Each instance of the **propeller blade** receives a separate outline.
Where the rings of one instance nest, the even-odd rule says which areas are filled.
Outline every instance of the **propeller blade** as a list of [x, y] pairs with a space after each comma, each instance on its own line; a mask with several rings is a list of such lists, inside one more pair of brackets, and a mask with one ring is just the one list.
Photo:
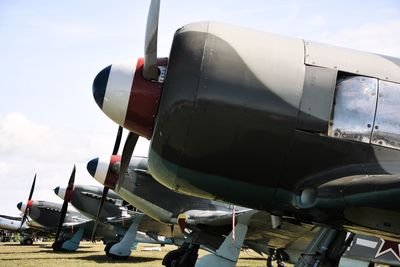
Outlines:
[[108, 187], [104, 187], [101, 200], [96, 217], [95, 223], [93, 229], [91, 239], [92, 242], [94, 242], [95, 238], [96, 229], [98, 224], [101, 211], [109, 189]]
[[29, 202], [32, 198], [35, 186], [36, 180], [36, 178], [37, 174], [35, 174], [31, 188], [30, 193], [28, 198], [27, 207], [25, 208], [24, 215], [21, 221], [21, 223], [19, 229], [21, 229], [27, 218], [28, 212], [29, 211], [28, 204]]
[[32, 184], [31, 189], [28, 200], [31, 200], [32, 198], [32, 196], [34, 191], [36, 179], [37, 174], [35, 174], [34, 179]]
[[119, 126], [116, 139], [115, 142], [112, 155], [117, 155], [118, 153], [119, 148], [122, 136], [123, 127], [121, 126]]
[[152, 0], [149, 9], [147, 20], [145, 39], [145, 51], [144, 56], [143, 77], [148, 80], [157, 80], [158, 75], [157, 60], [157, 43], [158, 27], [160, 4], [160, 0]]
[[23, 219], [22, 217], [21, 223], [19, 229], [20, 230], [25, 222], [27, 218], [27, 209], [26, 207], [24, 214]]
[[69, 197], [67, 197], [69, 192], [73, 189], [74, 185], [76, 169], [76, 166], [74, 165], [70, 178], [68, 182], [68, 186], [67, 187], [65, 196], [59, 219], [56, 233], [55, 238], [55, 242], [57, 242], [64, 222], [68, 206]]
[[59, 220], [55, 237], [55, 242], [57, 242], [61, 231], [62, 226], [64, 222], [64, 221], [68, 206], [68, 201], [64, 200], [63, 207], [62, 205], [61, 213], [59, 219]]
[[70, 189], [70, 185], [71, 186], [73, 187], [75, 179], [76, 167], [74, 163], [73, 171], [72, 169], [71, 175], [69, 180], [67, 189]]
[[130, 161], [132, 157], [133, 152], [139, 137], [140, 136], [133, 132], [129, 132], [123, 150], [121, 158], [121, 162], [117, 186], [119, 190], [120, 185], [124, 183], [125, 176], [127, 173]]
[[[99, 220], [100, 215], [102, 208], [103, 205], [109, 189], [108, 187], [103, 187], [103, 192], [101, 200], [96, 217], [95, 223], [92, 232], [91, 240], [93, 243], [95, 239], [94, 239], [97, 227]], [[117, 155], [121, 141], [123, 129], [123, 127], [119, 126], [115, 142], [112, 155]]]

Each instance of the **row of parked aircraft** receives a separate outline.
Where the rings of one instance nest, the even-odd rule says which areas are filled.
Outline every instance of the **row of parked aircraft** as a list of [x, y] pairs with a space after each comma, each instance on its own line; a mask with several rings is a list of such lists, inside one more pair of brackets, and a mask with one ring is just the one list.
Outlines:
[[[350, 262], [350, 266], [380, 261], [394, 266], [400, 264], [400, 215], [398, 205], [400, 193], [400, 120], [397, 114], [400, 103], [400, 63], [399, 59], [260, 32], [215, 22], [202, 22], [186, 25], [176, 31], [169, 58], [157, 58], [157, 41], [160, 0], [152, 0], [148, 14], [144, 57], [130, 65], [113, 64], [100, 71], [93, 81], [93, 95], [97, 104], [106, 115], [120, 126], [112, 154], [90, 160], [86, 169], [104, 188], [74, 185], [75, 169], [66, 188], [59, 187], [54, 190], [64, 201], [63, 205], [31, 200], [33, 188], [28, 202], [18, 204], [24, 215], [20, 224], [23, 229], [26, 218], [55, 232], [54, 250], [76, 250], [82, 238], [101, 239], [105, 242], [107, 255], [119, 258], [128, 258], [136, 241], [179, 245], [178, 249], [168, 253], [163, 260], [164, 266], [236, 266], [241, 248], [246, 247], [270, 256], [266, 265], [270, 266], [273, 256], [281, 267], [286, 260], [301, 266], [336, 266]], [[131, 157], [139, 136], [151, 140], [148, 157]], [[122, 153], [118, 155], [123, 127], [129, 131]], [[212, 253], [198, 259], [198, 251], [201, 247]], [[80, 212], [67, 211], [68, 202]]]
[[[271, 266], [272, 259], [278, 260], [278, 266], [285, 266], [284, 262], [296, 262], [319, 231], [320, 227], [309, 224], [299, 224], [292, 220], [280, 222], [269, 213], [185, 195], [173, 192], [157, 182], [146, 170], [146, 157], [133, 157], [129, 166], [130, 173], [136, 173], [126, 177], [126, 185], [122, 185], [117, 191], [108, 191], [98, 217], [98, 208], [101, 204], [103, 188], [99, 186], [87, 185], [74, 185], [75, 173], [74, 169], [67, 187], [58, 186], [52, 191], [63, 200], [64, 204], [32, 199], [36, 179], [35, 175], [28, 201], [18, 203], [17, 207], [25, 216], [21, 218], [0, 216], [0, 228], [15, 231], [20, 231], [23, 236], [21, 245], [31, 245], [35, 236], [56, 237], [53, 246], [53, 251], [77, 251], [81, 240], [102, 240], [105, 245], [105, 252], [108, 257], [121, 260], [127, 259], [138, 243], [167, 244], [176, 244], [179, 248], [167, 254], [162, 262], [166, 266], [175, 266], [179, 258], [178, 266], [204, 266], [203, 261], [212, 266], [225, 266], [214, 260], [209, 261], [209, 257], [215, 253], [219, 257], [225, 257], [231, 261], [231, 266], [235, 266], [241, 247], [249, 248], [261, 254], [268, 255], [267, 266]], [[340, 261], [340, 266], [368, 266], [372, 262], [395, 265], [400, 264], [398, 253], [398, 243], [368, 236], [347, 234], [354, 241]], [[96, 157], [87, 164], [88, 171], [95, 179], [105, 184], [104, 173], [96, 169], [108, 170], [117, 168], [109, 167], [107, 163]], [[196, 262], [198, 248], [205, 249], [212, 253]], [[70, 203], [76, 210], [62, 209], [65, 203]], [[120, 156], [113, 156], [112, 164], [119, 164]], [[136, 185], [135, 189], [127, 188], [127, 184]], [[237, 220], [237, 224], [232, 224], [233, 217]]]
[[[30, 218], [26, 221], [22, 218], [0, 216], [0, 228], [21, 232], [24, 237], [20, 244], [31, 245], [33, 236], [52, 236], [61, 234], [61, 238], [57, 238], [53, 245], [53, 251], [76, 251], [82, 239], [104, 240], [106, 255], [115, 259], [126, 259], [131, 255], [131, 251], [139, 242], [158, 244], [174, 244], [180, 246], [177, 250], [165, 255], [164, 266], [171, 266], [176, 259], [180, 258], [180, 266], [194, 266], [197, 258], [197, 250], [201, 247], [221, 257], [229, 257], [234, 266], [242, 246], [263, 254], [270, 255], [268, 262], [278, 258], [280, 266], [284, 266], [283, 261], [295, 262], [305, 250], [312, 239], [319, 231], [320, 227], [309, 224], [300, 224], [296, 221], [287, 219], [281, 222], [269, 213], [231, 205], [220, 202], [183, 195], [172, 191], [157, 182], [147, 171], [147, 159], [142, 157], [133, 157], [128, 168], [130, 174], [126, 178], [126, 182], [119, 188], [107, 183], [114, 191], [108, 191], [99, 216], [97, 211], [102, 199], [103, 187], [88, 185], [74, 185], [75, 173], [74, 169], [67, 187], [56, 187], [53, 192], [64, 200], [63, 204], [32, 199], [36, 179], [35, 175], [30, 194], [26, 203], [21, 202], [17, 204], [18, 209]], [[357, 235], [353, 239], [353, 243], [341, 261], [341, 266], [367, 266], [372, 262], [395, 265], [400, 263], [398, 252], [398, 243], [377, 238]], [[96, 157], [87, 164], [88, 172], [97, 180], [104, 184], [106, 183], [105, 177], [115, 179], [119, 169], [114, 166], [120, 163], [120, 157], [115, 154], [109, 162]], [[70, 203], [77, 211], [62, 208], [65, 203]], [[232, 228], [233, 216], [239, 222]], [[214, 266], [225, 266], [212, 260]], [[108, 172], [115, 169], [114, 178]], [[203, 266], [200, 259], [195, 266]], [[98, 226], [94, 231], [96, 220], [98, 220]]]

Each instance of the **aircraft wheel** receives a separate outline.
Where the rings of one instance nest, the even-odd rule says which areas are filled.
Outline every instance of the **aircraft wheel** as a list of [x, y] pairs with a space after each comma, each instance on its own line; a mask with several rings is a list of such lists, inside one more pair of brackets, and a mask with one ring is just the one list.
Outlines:
[[196, 263], [198, 256], [199, 245], [198, 245], [193, 244], [188, 247], [190, 248], [186, 250], [185, 253], [181, 259], [180, 259], [178, 267], [194, 267]]
[[32, 245], [33, 243], [33, 239], [31, 238], [25, 238], [19, 242], [21, 243], [19, 244], [24, 245]]
[[178, 267], [181, 259], [185, 253], [188, 247], [188, 244], [186, 243], [185, 242], [182, 246], [175, 250], [168, 252], [164, 258], [163, 257], [162, 265], [166, 266], [167, 267]]
[[63, 243], [68, 239], [62, 239], [60, 240], [59, 240], [53, 243], [52, 245], [53, 251], [58, 252], [65, 252], [68, 251], [63, 248], [62, 247]]
[[112, 246], [118, 242], [111, 242], [107, 244], [106, 245], [104, 249], [104, 252], [105, 250], [107, 256], [113, 258], [111, 257], [115, 255], [111, 255], [109, 252]]

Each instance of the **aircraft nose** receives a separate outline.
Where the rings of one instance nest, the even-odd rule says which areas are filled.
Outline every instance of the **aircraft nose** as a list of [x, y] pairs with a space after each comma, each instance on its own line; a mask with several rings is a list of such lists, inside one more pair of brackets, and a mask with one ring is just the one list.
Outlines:
[[102, 109], [103, 109], [103, 104], [106, 91], [106, 89], [110, 73], [111, 67], [111, 65], [99, 72], [95, 78], [92, 86], [92, 90], [94, 98], [98, 106]]
[[97, 166], [98, 166], [99, 158], [97, 158], [90, 160], [87, 164], [87, 169], [89, 173], [92, 177], [95, 177]]
[[90, 173], [92, 177], [100, 183], [100, 184], [105, 185], [107, 184], [107, 177], [111, 175], [109, 175], [110, 157], [97, 157], [99, 158], [95, 158], [88, 162], [87, 167], [88, 172]]
[[17, 205], [17, 207], [21, 212], [25, 212], [26, 208], [27, 208], [27, 204], [23, 202], [19, 202]]
[[135, 71], [135, 66], [130, 62], [121, 63], [113, 64], [105, 68], [98, 73], [94, 80], [92, 88], [94, 97], [97, 104], [107, 116], [119, 125], [124, 126], [129, 104], [133, 83]]
[[55, 188], [54, 191], [56, 195], [60, 197], [60, 198], [64, 200], [66, 193], [66, 188], [63, 188], [59, 186]]

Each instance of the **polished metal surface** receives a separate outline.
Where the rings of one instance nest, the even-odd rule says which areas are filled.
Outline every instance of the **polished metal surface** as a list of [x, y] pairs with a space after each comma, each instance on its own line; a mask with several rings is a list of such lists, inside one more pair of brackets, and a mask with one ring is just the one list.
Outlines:
[[309, 41], [305, 41], [305, 53], [306, 51], [305, 63], [308, 65], [336, 69], [339, 71], [356, 75], [368, 77], [374, 77], [382, 80], [400, 83], [400, 67], [399, 60], [396, 58], [370, 53], [324, 44]]
[[400, 149], [400, 84], [384, 81], [379, 81], [379, 92], [376, 115], [375, 124], [373, 128], [372, 137], [371, 143], [382, 146], [398, 149]]
[[338, 79], [335, 95], [333, 110], [331, 117], [328, 133], [328, 136], [336, 138], [344, 139], [366, 143], [370, 143], [371, 136], [375, 113], [377, 94], [377, 79], [360, 76], [349, 76]]

